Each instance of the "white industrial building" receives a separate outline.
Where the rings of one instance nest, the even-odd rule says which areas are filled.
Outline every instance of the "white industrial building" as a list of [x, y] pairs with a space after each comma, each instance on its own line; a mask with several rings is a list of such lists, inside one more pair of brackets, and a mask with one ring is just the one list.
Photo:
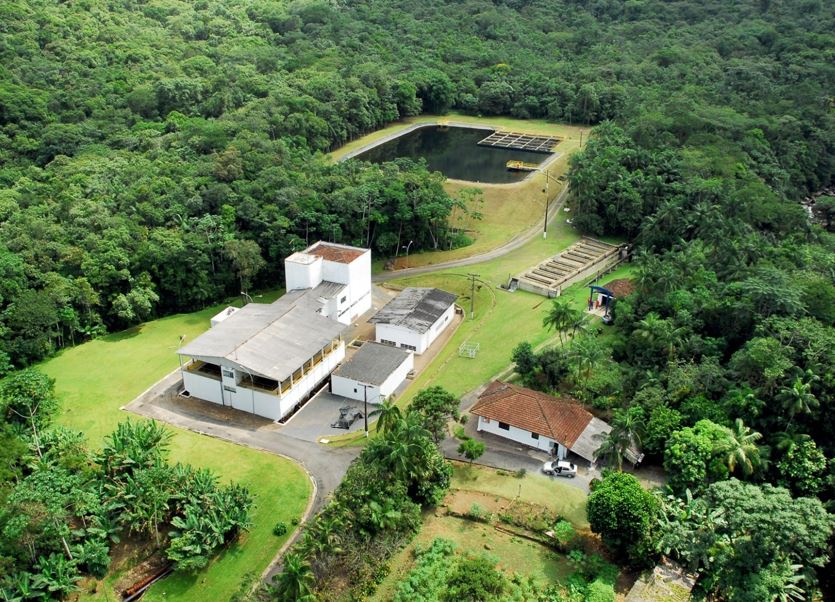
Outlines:
[[456, 295], [434, 288], [406, 288], [372, 317], [369, 321], [375, 324], [375, 340], [379, 343], [412, 351], [417, 354], [423, 354], [441, 333], [452, 323], [454, 315]]
[[181, 361], [184, 391], [194, 397], [275, 420], [283, 418], [308, 397], [318, 386], [326, 381], [345, 356], [345, 345], [341, 337], [351, 320], [371, 308], [370, 250], [321, 242], [286, 259], [288, 292], [272, 304], [251, 303], [241, 308], [227, 308], [212, 318], [209, 330], [177, 351]]
[[318, 312], [322, 315], [348, 325], [355, 319], [371, 309], [372, 300], [371, 289], [371, 250], [332, 243], [318, 242], [301, 252], [294, 253], [285, 259], [285, 279], [287, 291], [309, 290], [310, 298], [319, 305]]
[[331, 390], [333, 394], [360, 401], [376, 404], [381, 403], [390, 397], [406, 379], [414, 364], [412, 352], [372, 342], [365, 342], [355, 354], [338, 368], [331, 377]]

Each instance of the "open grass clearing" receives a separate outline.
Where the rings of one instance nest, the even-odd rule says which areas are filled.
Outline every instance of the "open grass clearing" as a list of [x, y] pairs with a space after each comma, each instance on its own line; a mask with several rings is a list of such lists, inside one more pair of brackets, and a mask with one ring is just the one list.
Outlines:
[[[574, 570], [566, 557], [538, 543], [497, 530], [493, 526], [438, 512], [434, 513], [426, 512], [420, 531], [412, 541], [390, 560], [390, 572], [370, 600], [382, 602], [392, 599], [399, 583], [414, 566], [414, 548], [419, 545], [426, 546], [438, 537], [453, 541], [462, 552], [489, 554], [499, 559], [497, 567], [509, 574], [515, 573], [532, 577], [542, 585], [561, 581], [567, 578]], [[466, 491], [455, 491], [447, 498], [446, 503], [454, 504], [458, 497], [470, 497]], [[502, 500], [505, 505], [510, 501]], [[481, 500], [485, 506], [489, 503]]]
[[[172, 428], [175, 434], [171, 448], [171, 460], [213, 469], [223, 482], [234, 480], [246, 485], [254, 495], [256, 504], [252, 516], [253, 527], [239, 542], [225, 550], [204, 570], [193, 574], [175, 574], [154, 586], [144, 599], [149, 600], [227, 600], [239, 589], [241, 581], [248, 572], [257, 575], [266, 567], [289, 534], [279, 538], [272, 535], [272, 528], [279, 519], [288, 522], [300, 518], [312, 493], [312, 486], [305, 472], [296, 464], [286, 459], [212, 438]], [[225, 304], [190, 314], [177, 315], [146, 323], [124, 332], [104, 337], [64, 351], [38, 367], [56, 380], [56, 389], [61, 400], [59, 423], [84, 432], [92, 448], [100, 446], [103, 437], [129, 416], [119, 408], [179, 365], [175, 351], [183, 334], [190, 340], [208, 328], [209, 318], [220, 310]], [[114, 567], [113, 573], [92, 593], [85, 593], [81, 599], [98, 600], [120, 600], [113, 588], [123, 567]], [[269, 302], [280, 294], [272, 291], [257, 300]]]
[[542, 478], [537, 475], [527, 474], [520, 478], [496, 469], [454, 462], [454, 471], [451, 487], [456, 490], [481, 492], [503, 499], [519, 499], [526, 502], [547, 508], [570, 522], [579, 531], [587, 530], [589, 526], [586, 514], [586, 492], [558, 480]]
[[[457, 195], [464, 188], [478, 187], [483, 193], [483, 204], [479, 209], [484, 219], [459, 225], [472, 231], [467, 234], [475, 240], [470, 246], [446, 251], [432, 251], [411, 254], [408, 258], [401, 256], [395, 260], [395, 268], [415, 267], [434, 264], [444, 261], [469, 257], [495, 248], [522, 234], [544, 219], [544, 209], [546, 176], [536, 171], [521, 182], [506, 184], [475, 183], [458, 180], [446, 180], [445, 189], [452, 195]], [[355, 150], [403, 130], [417, 123], [435, 123], [442, 121], [493, 127], [526, 133], [557, 136], [562, 139], [557, 148], [558, 157], [547, 164], [546, 170], [550, 177], [547, 193], [550, 200], [554, 200], [567, 184], [556, 179], [567, 173], [569, 156], [580, 147], [581, 133], [584, 140], [588, 136], [589, 128], [550, 123], [543, 120], [523, 120], [508, 118], [484, 118], [454, 114], [443, 116], [423, 116], [402, 120], [388, 127], [357, 139], [332, 152], [329, 156], [336, 160]]]

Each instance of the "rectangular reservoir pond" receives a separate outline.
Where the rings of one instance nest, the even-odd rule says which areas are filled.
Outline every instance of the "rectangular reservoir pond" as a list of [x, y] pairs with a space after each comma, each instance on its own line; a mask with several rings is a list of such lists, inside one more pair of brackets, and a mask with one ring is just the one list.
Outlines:
[[493, 130], [472, 128], [429, 125], [412, 130], [358, 154], [354, 158], [375, 163], [381, 163], [403, 157], [426, 160], [430, 171], [440, 171], [448, 178], [487, 183], [508, 183], [519, 182], [529, 175], [531, 171], [514, 171], [507, 168], [507, 161], [519, 161], [531, 164], [540, 164], [550, 157], [552, 153], [534, 152], [487, 146], [478, 146], [479, 142], [489, 136]]

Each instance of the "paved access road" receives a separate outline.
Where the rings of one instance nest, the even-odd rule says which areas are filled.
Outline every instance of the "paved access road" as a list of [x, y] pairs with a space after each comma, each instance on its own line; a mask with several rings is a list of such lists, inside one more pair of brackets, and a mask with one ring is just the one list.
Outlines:
[[343, 478], [350, 464], [362, 451], [357, 447], [336, 448], [321, 445], [282, 434], [270, 421], [201, 401], [178, 398], [177, 394], [181, 385], [181, 374], [176, 370], [157, 383], [126, 406], [126, 410], [188, 430], [287, 457], [302, 465], [311, 477], [316, 487], [315, 495], [311, 510], [318, 511]]
[[[373, 282], [382, 282], [398, 278], [421, 275], [452, 268], [473, 265], [501, 257], [521, 247], [541, 233], [542, 225], [538, 223], [527, 231], [515, 237], [500, 247], [469, 257], [419, 267], [381, 272], [372, 276]], [[548, 224], [551, 225], [562, 209], [568, 189], [566, 185], [549, 208]]]

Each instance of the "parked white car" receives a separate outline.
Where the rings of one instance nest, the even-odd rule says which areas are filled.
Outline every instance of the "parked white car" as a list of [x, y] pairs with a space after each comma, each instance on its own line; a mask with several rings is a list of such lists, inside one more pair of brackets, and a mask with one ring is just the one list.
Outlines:
[[559, 476], [571, 478], [575, 477], [577, 473], [577, 467], [575, 464], [565, 461], [551, 461], [543, 463], [542, 472], [547, 475], [554, 476]]

